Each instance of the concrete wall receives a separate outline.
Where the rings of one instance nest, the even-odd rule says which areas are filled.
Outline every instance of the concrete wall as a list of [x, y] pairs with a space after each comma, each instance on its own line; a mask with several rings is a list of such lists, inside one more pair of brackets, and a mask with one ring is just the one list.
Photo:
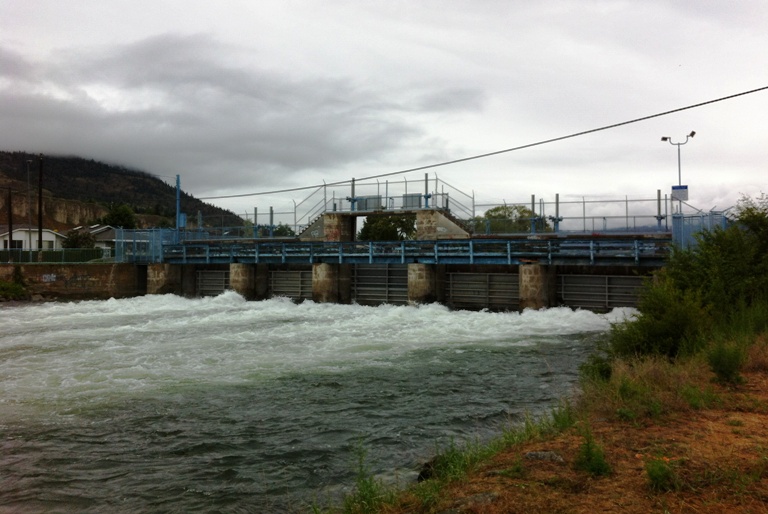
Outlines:
[[433, 210], [423, 210], [416, 213], [416, 239], [421, 240], [465, 239], [469, 238], [468, 232], [448, 218], [439, 211]]
[[323, 221], [324, 241], [335, 242], [342, 242], [353, 241], [355, 237], [355, 233], [356, 217], [347, 214], [333, 213], [327, 213], [323, 215]]
[[[29, 293], [46, 299], [71, 300], [121, 298], [141, 295], [146, 292], [146, 267], [128, 264], [20, 264], [17, 266]], [[14, 265], [0, 265], [0, 280], [13, 281]]]

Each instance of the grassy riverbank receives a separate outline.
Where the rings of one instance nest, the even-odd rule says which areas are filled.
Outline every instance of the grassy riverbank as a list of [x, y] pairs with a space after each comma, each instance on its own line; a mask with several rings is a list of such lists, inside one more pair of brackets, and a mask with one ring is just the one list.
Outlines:
[[768, 336], [764, 333], [744, 346], [744, 358], [733, 381], [719, 380], [704, 352], [672, 362], [665, 358], [630, 358], [613, 361], [610, 379], [584, 377], [581, 395], [555, 408], [549, 416], [511, 428], [489, 444], [449, 447], [431, 462], [430, 478], [400, 491], [390, 490], [364, 471], [363, 463], [355, 491], [337, 511], [353, 513], [571, 513], [604, 512], [641, 513], [656, 512], [753, 513], [768, 512], [768, 366]]
[[768, 197], [745, 199], [738, 205], [736, 223], [727, 229], [702, 234], [695, 249], [674, 251], [665, 269], [644, 290], [636, 319], [614, 326], [598, 352], [583, 366], [578, 395], [554, 409], [550, 416], [512, 427], [488, 444], [466, 444], [447, 448], [425, 468], [421, 482], [393, 492], [366, 472], [362, 461], [355, 490], [336, 511], [348, 513], [565, 513], [610, 512], [635, 513], [660, 512], [768, 512], [768, 363]]

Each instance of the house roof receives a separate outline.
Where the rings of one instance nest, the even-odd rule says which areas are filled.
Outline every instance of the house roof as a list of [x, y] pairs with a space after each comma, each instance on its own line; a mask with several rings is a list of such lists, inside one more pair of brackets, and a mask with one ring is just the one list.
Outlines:
[[[26, 224], [13, 224], [13, 233], [23, 232], [25, 233], [29, 232], [38, 233], [38, 226], [30, 226]], [[43, 228], [43, 232], [50, 233], [61, 238], [65, 238], [67, 236], [55, 230], [47, 229]], [[7, 236], [8, 234], [8, 225], [0, 225], [0, 237]]]
[[109, 225], [99, 224], [95, 224], [95, 225], [75, 227], [72, 231], [90, 233], [96, 241], [115, 241], [115, 228]]

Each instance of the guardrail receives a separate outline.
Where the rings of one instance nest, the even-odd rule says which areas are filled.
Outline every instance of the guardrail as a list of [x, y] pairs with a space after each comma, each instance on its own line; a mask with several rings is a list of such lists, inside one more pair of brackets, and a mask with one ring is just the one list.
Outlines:
[[605, 239], [549, 239], [425, 241], [365, 242], [242, 242], [194, 244], [172, 244], [163, 246], [161, 260], [151, 261], [148, 255], [124, 255], [125, 259], [134, 262], [161, 262], [181, 264], [208, 263], [247, 263], [296, 264], [327, 263], [352, 264], [401, 264], [414, 263], [437, 264], [505, 264], [509, 265], [525, 263], [598, 265], [637, 265], [660, 266], [667, 254], [670, 242], [668, 238]]

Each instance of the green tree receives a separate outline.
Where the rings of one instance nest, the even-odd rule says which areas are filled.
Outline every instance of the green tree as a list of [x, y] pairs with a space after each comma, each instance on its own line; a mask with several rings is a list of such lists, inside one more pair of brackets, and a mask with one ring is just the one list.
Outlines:
[[102, 223], [115, 227], [120, 227], [126, 229], [133, 229], [137, 227], [137, 220], [134, 212], [127, 204], [120, 204], [111, 207], [107, 215], [102, 218]]
[[287, 224], [280, 223], [273, 229], [273, 235], [276, 237], [291, 237], [295, 236], [295, 231]]
[[63, 248], [72, 249], [91, 249], [95, 247], [95, 238], [91, 233], [85, 230], [70, 230], [65, 234], [66, 238], [62, 243]]
[[[274, 226], [272, 230], [272, 237], [291, 237], [295, 236], [295, 231], [287, 224], [280, 223]], [[269, 226], [265, 225], [258, 226], [258, 237], [270, 237], [270, 233]], [[248, 222], [246, 222], [246, 234], [248, 234]]]
[[[522, 205], [502, 205], [490, 209], [484, 213], [483, 217], [475, 217], [475, 231], [481, 233], [487, 232], [492, 233], [523, 233], [531, 231], [531, 220], [536, 217], [535, 213], [528, 208]], [[536, 228], [540, 231], [550, 231], [551, 229], [546, 221], [542, 218], [537, 221]]]
[[396, 241], [408, 239], [412, 239], [416, 231], [415, 223], [416, 219], [416, 214], [393, 214], [387, 215], [367, 216], [360, 231], [357, 235], [357, 240], [362, 241]]
[[690, 249], [673, 251], [665, 268], [646, 284], [638, 306], [640, 313], [636, 320], [613, 326], [609, 348], [617, 355], [664, 355], [671, 358], [698, 351], [717, 326], [726, 331], [734, 327], [741, 331], [759, 333], [768, 329], [768, 201], [763, 194], [758, 200], [744, 199], [737, 205], [735, 222], [728, 227], [702, 232], [697, 235], [697, 244]]
[[765, 300], [768, 293], [768, 199], [763, 195], [756, 200], [745, 197], [737, 204], [735, 222], [727, 228], [700, 232], [697, 236], [697, 244], [691, 249], [674, 251], [667, 265], [668, 272], [676, 287], [684, 291], [695, 291], [705, 304], [712, 306], [715, 312], [722, 313], [737, 305], [750, 305], [757, 301]]

